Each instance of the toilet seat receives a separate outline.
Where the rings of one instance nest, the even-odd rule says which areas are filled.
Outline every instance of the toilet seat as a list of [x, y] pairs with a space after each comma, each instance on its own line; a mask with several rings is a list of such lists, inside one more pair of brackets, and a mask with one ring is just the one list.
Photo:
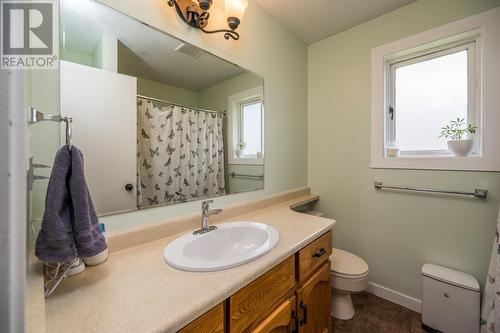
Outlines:
[[349, 279], [357, 279], [366, 277], [368, 275], [369, 269], [367, 264], [364, 260], [357, 256], [349, 252], [339, 249], [333, 248], [332, 255], [330, 256], [331, 264], [331, 270], [332, 274], [338, 277]]
[[367, 270], [365, 273], [357, 275], [345, 274], [341, 274], [333, 271], [330, 273], [336, 277], [346, 279], [361, 279], [367, 277], [369, 272]]

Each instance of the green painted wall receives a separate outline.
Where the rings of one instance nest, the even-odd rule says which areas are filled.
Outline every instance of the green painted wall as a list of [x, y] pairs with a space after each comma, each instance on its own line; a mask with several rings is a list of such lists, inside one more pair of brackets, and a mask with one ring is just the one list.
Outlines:
[[[370, 111], [371, 49], [376, 47], [500, 5], [500, 0], [421, 0], [309, 46], [308, 53], [308, 179], [313, 191], [322, 196], [318, 208], [328, 216], [337, 220], [334, 233], [334, 245], [358, 254], [369, 263], [371, 281], [420, 299], [421, 291], [420, 269], [423, 263], [429, 262], [444, 265], [471, 273], [483, 283], [485, 278], [494, 234], [500, 191], [500, 173], [399, 170], [375, 170], [370, 168]], [[488, 188], [491, 195], [487, 201], [405, 193], [374, 192], [373, 183], [376, 179], [393, 184], [469, 190], [478, 187]]]
[[137, 80], [137, 88], [138, 94], [147, 96], [175, 103], [196, 107], [200, 107], [199, 100], [199, 93], [189, 90], [162, 83], [138, 77]]
[[[251, 191], [264, 188], [264, 180], [247, 178], [239, 177], [234, 177], [228, 176], [227, 178], [229, 190], [232, 193], [238, 193], [242, 192]], [[248, 175], [264, 175], [264, 165], [234, 164], [229, 164], [227, 168], [227, 173], [233, 173]]]
[[224, 81], [206, 89], [200, 91], [200, 101], [204, 107], [227, 111], [228, 109], [227, 101], [229, 96], [258, 86], [262, 86], [264, 81], [263, 79], [251, 73], [247, 72], [230, 79]]
[[60, 55], [61, 59], [67, 61], [75, 63], [92, 67], [94, 67], [94, 59], [93, 55], [84, 53], [66, 48], [67, 49], [61, 49], [60, 51]]

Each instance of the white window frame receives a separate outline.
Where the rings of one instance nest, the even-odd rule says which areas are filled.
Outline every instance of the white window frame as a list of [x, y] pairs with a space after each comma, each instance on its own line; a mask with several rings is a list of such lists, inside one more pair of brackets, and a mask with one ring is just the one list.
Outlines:
[[[385, 90], [387, 104], [385, 108], [386, 112], [385, 116], [386, 136], [384, 148], [387, 148], [388, 144], [395, 141], [396, 137], [396, 127], [398, 110], [395, 108], [396, 100], [395, 102], [396, 88], [395, 84], [396, 74], [396, 69], [405, 66], [418, 63], [467, 50], [467, 71], [468, 89], [467, 122], [478, 128], [475, 138], [475, 144], [471, 155], [480, 156], [481, 138], [480, 132], [481, 128], [480, 123], [481, 113], [478, 96], [480, 96], [480, 86], [475, 84], [480, 79], [478, 71], [480, 64], [476, 61], [479, 55], [475, 53], [480, 49], [480, 38], [475, 38], [469, 38], [423, 51], [417, 52], [401, 57], [387, 60], [385, 67], [386, 71], [386, 80], [387, 84]], [[447, 150], [417, 150], [415, 151], [401, 151], [401, 155], [406, 156], [413, 156], [438, 155], [451, 157], [451, 153]]]
[[[227, 140], [228, 144], [228, 164], [243, 164], [264, 165], [264, 101], [263, 86], [259, 86], [228, 96], [228, 107], [229, 109], [227, 114], [228, 120], [228, 136]], [[258, 101], [261, 103], [261, 142], [262, 156], [257, 158], [257, 155], [244, 155], [237, 159], [235, 153], [235, 148], [241, 138], [242, 138], [243, 118], [242, 114], [244, 105], [252, 104]]]
[[[500, 95], [497, 90], [500, 85], [500, 28], [500, 7], [492, 9], [400, 40], [398, 40], [372, 49], [371, 58], [371, 168], [449, 170], [492, 171], [500, 171], [500, 132], [499, 128], [500, 120]], [[475, 114], [476, 124], [480, 129], [475, 137], [480, 143], [480, 148], [477, 153], [464, 157], [456, 157], [449, 154], [423, 154], [403, 155], [399, 157], [386, 157], [385, 146], [388, 127], [386, 123], [386, 117], [388, 101], [385, 92], [387, 85], [387, 66], [390, 61], [413, 55], [419, 52], [428, 52], [433, 49], [462, 42], [475, 40], [476, 78], [474, 89], [478, 89], [477, 98], [474, 102], [479, 113]]]

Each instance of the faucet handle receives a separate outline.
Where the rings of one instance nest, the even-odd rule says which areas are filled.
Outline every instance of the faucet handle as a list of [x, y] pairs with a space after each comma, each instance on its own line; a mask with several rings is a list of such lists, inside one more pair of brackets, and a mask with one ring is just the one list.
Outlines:
[[212, 215], [219, 214], [224, 210], [221, 209], [213, 209], [208, 211], [208, 215]]

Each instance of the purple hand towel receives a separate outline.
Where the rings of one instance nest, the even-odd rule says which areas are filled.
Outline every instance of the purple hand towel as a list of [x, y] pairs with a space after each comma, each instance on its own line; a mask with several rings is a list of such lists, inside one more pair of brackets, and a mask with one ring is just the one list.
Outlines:
[[42, 226], [37, 238], [35, 253], [40, 260], [47, 262], [65, 262], [78, 257], [89, 257], [99, 254], [107, 248], [106, 241], [100, 230], [97, 217], [84, 176], [84, 165], [82, 152], [73, 145], [70, 152], [68, 146], [63, 146], [56, 154], [47, 192], [44, 216], [42, 222]]

